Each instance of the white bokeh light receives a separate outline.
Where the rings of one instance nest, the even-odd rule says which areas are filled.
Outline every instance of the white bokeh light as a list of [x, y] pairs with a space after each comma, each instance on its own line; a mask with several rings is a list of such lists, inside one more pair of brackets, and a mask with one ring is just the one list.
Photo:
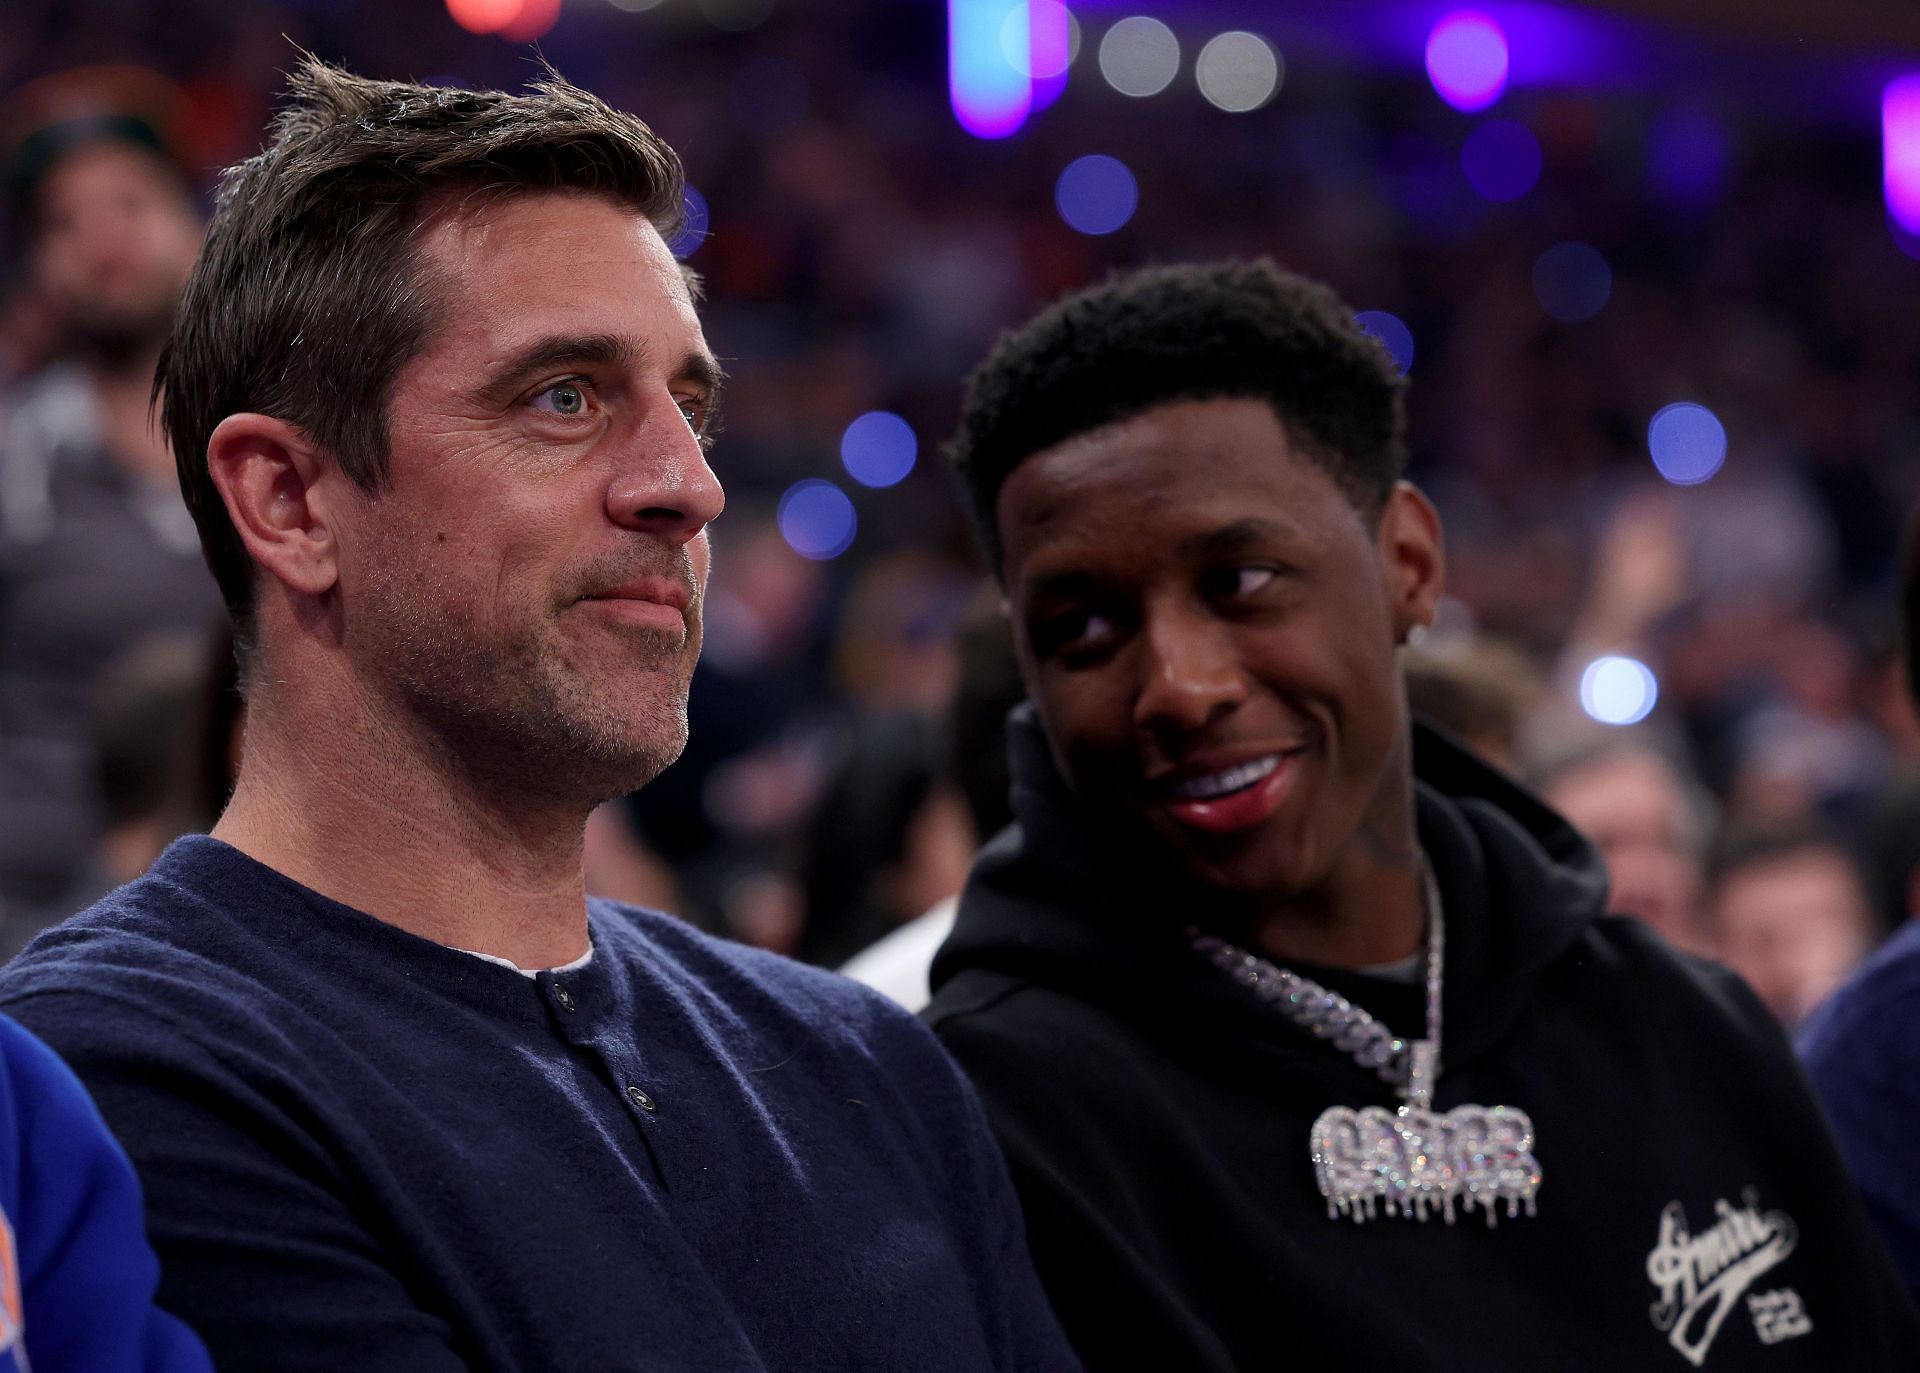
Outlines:
[[1158, 20], [1143, 15], [1119, 20], [1103, 37], [1099, 48], [1098, 61], [1102, 74], [1112, 88], [1128, 96], [1147, 97], [1163, 92], [1178, 74], [1180, 57], [1178, 40], [1170, 28]]
[[[1011, 8], [1002, 27], [1001, 41], [1003, 53], [1012, 68], [1031, 79], [1046, 80], [1064, 75], [1078, 56], [1081, 44], [1081, 33], [1078, 19], [1058, 0], [1029, 0]], [[1035, 58], [1029, 36], [1034, 26], [1034, 9], [1040, 7], [1063, 12], [1068, 35], [1068, 46], [1064, 52], [1056, 52], [1049, 58]]]
[[1225, 112], [1242, 113], [1253, 111], [1267, 104], [1279, 89], [1285, 69], [1277, 51], [1261, 36], [1244, 30], [1218, 34], [1202, 48], [1196, 60], [1195, 79], [1205, 100]]
[[1581, 706], [1590, 717], [1603, 724], [1621, 726], [1639, 723], [1651, 713], [1658, 700], [1658, 683], [1652, 669], [1637, 659], [1620, 655], [1607, 655], [1594, 660], [1582, 674], [1579, 690]]

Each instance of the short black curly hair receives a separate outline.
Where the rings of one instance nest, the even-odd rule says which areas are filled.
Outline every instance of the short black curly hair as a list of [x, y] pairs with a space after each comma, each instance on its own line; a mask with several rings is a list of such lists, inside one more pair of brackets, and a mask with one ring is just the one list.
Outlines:
[[1249, 397], [1269, 401], [1296, 447], [1330, 475], [1361, 513], [1373, 521], [1405, 467], [1403, 376], [1382, 344], [1363, 329], [1332, 289], [1261, 259], [1166, 265], [1127, 272], [1063, 299], [1000, 339], [966, 385], [960, 427], [947, 453], [966, 490], [980, 540], [997, 575], [1003, 571], [996, 502], [1007, 476], [1028, 457], [1082, 433], [1182, 400]]

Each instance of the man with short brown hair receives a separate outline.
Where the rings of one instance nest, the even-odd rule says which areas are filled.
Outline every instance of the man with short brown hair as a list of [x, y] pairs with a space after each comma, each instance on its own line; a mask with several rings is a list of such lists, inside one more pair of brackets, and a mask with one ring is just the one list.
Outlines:
[[704, 450], [721, 376], [668, 243], [683, 201], [677, 158], [646, 126], [553, 77], [523, 96], [366, 81], [309, 61], [264, 153], [230, 172], [159, 377], [181, 478], [244, 645], [247, 734], [235, 796], [212, 834], [180, 841], [143, 879], [39, 941], [0, 981], [0, 1003], [65, 1053], [122, 1137], [146, 1184], [166, 1303], [201, 1330], [222, 1370], [449, 1372], [465, 1369], [1053, 1370], [1074, 1367], [1034, 1280], [1005, 1170], [957, 1073], [917, 1023], [853, 984], [582, 894], [582, 828], [594, 805], [645, 783], [681, 751], [719, 486]]

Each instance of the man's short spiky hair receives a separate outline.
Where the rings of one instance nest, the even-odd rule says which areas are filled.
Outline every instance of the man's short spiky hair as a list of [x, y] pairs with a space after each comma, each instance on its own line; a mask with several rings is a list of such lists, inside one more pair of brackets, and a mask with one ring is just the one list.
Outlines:
[[442, 304], [437, 285], [415, 252], [420, 230], [439, 215], [526, 193], [571, 192], [601, 197], [645, 217], [668, 239], [678, 232], [684, 212], [682, 172], [674, 151], [645, 125], [550, 72], [523, 95], [364, 79], [307, 57], [295, 71], [265, 150], [224, 173], [208, 235], [183, 297], [155, 382], [182, 487], [244, 649], [251, 627], [252, 563], [208, 474], [207, 444], [226, 416], [251, 410], [284, 419], [314, 440], [363, 488], [377, 490], [387, 474], [387, 398], [396, 375], [432, 336]]
[[1082, 433], [1182, 400], [1247, 397], [1268, 401], [1301, 454], [1327, 471], [1360, 512], [1374, 520], [1405, 465], [1403, 378], [1383, 346], [1362, 329], [1331, 289], [1262, 260], [1159, 266], [1123, 274], [1063, 299], [1002, 339], [968, 381], [959, 431], [949, 452], [968, 494], [979, 536], [996, 573], [1003, 567], [995, 513], [998, 495], [1009, 474], [1028, 457]]

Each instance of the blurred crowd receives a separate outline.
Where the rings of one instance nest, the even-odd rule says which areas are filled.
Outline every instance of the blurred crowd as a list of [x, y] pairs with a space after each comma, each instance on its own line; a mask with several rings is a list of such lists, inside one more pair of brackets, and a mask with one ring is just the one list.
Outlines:
[[[1420, 75], [1293, 58], [1278, 99], [1249, 115], [1214, 110], [1189, 88], [1134, 101], [1101, 84], [1089, 48], [1110, 16], [1090, 14], [1065, 96], [1014, 139], [982, 143], [957, 129], [945, 100], [940, 5], [777, 6], [757, 28], [729, 33], [670, 3], [641, 14], [572, 5], [542, 49], [565, 74], [647, 119], [684, 154], [710, 221], [683, 249], [705, 280], [707, 331], [733, 376], [715, 462], [727, 488], [686, 756], [643, 793], [596, 816], [587, 855], [595, 888], [676, 911], [740, 938], [833, 966], [951, 897], [1007, 809], [997, 727], [1018, 691], [997, 607], [937, 458], [967, 369], [999, 330], [1061, 291], [1139, 261], [1263, 253], [1409, 325], [1413, 469], [1447, 520], [1450, 599], [1408, 668], [1414, 705], [1543, 790], [1606, 854], [1619, 908], [1741, 971], [1784, 1022], [1796, 1023], [1920, 900], [1920, 731], [1906, 702], [1891, 601], [1904, 518], [1920, 498], [1920, 317], [1905, 305], [1916, 273], [1883, 222], [1874, 124], [1807, 126], [1728, 91], [1514, 89], [1494, 113], [1531, 129], [1544, 158], [1538, 184], [1510, 201], [1485, 200], [1460, 170], [1460, 148], [1478, 121], [1442, 105]], [[526, 51], [460, 33], [437, 6], [203, 4], [192, 27], [145, 8], [106, 6], [86, 36], [32, 4], [0, 23], [9, 191], [0, 362], [0, 953], [144, 867], [172, 835], [211, 823], [238, 749], [230, 647], [160, 440], [146, 425], [147, 385], [210, 193], [203, 171], [254, 148], [294, 42], [367, 73], [515, 85], [530, 73]], [[1139, 211], [1115, 234], [1088, 237], [1062, 222], [1053, 194], [1060, 168], [1089, 151], [1121, 157], [1139, 178]], [[1700, 485], [1669, 486], [1648, 459], [1648, 420], [1676, 400], [1710, 406], [1728, 435], [1725, 465]], [[845, 554], [820, 561], [794, 551], [775, 516], [786, 487], [820, 475], [849, 487], [861, 525]], [[876, 408], [902, 415], [918, 435], [919, 465], [898, 486], [869, 491], [844, 480], [838, 454], [847, 423]], [[1604, 305], [1577, 323], [1550, 314], [1535, 290], [1540, 254], [1569, 240], [1592, 245], [1609, 265]], [[1604, 654], [1649, 667], [1659, 700], [1642, 723], [1602, 725], [1581, 706], [1581, 674]], [[79, 118], [124, 122], [78, 153], [45, 136]], [[137, 53], [146, 71], [65, 69]]]

